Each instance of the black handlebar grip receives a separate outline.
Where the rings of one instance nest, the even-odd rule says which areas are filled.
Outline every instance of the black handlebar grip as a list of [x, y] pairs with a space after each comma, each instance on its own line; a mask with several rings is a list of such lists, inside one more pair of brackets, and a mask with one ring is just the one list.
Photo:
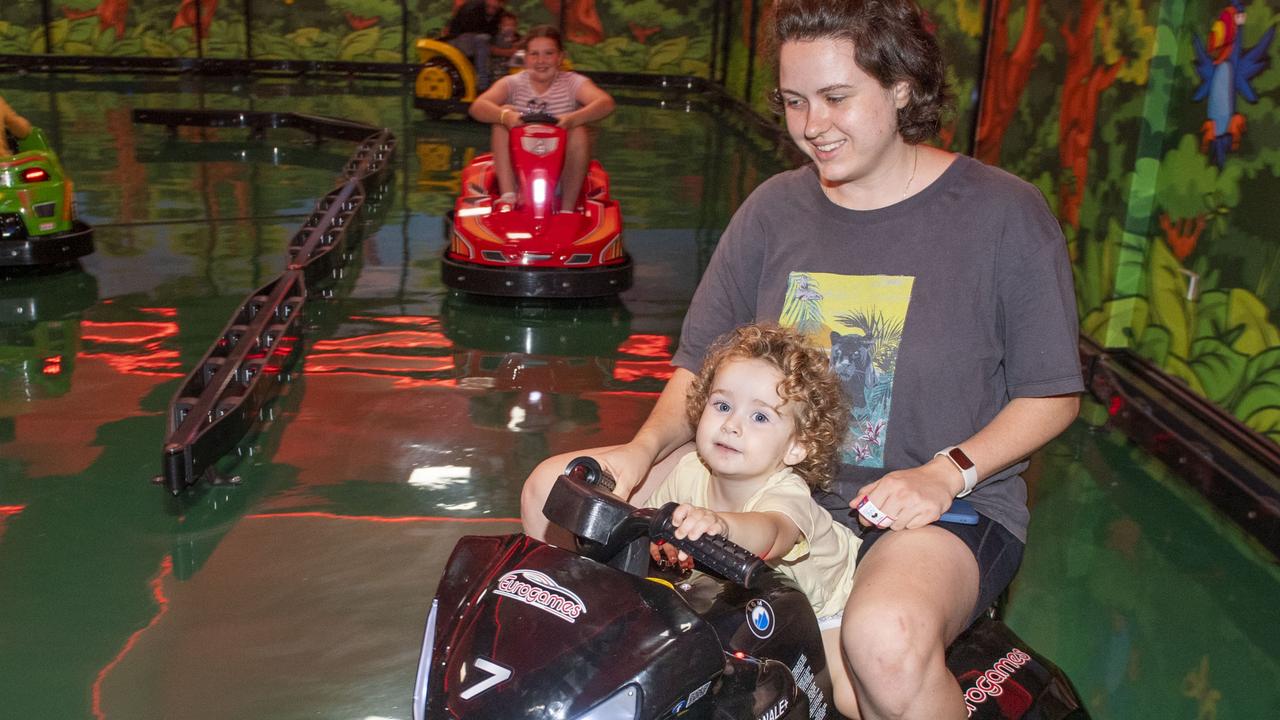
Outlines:
[[651, 522], [651, 538], [671, 543], [685, 552], [696, 561], [717, 574], [744, 587], [751, 588], [754, 582], [768, 567], [764, 560], [748, 550], [719, 535], [704, 535], [695, 541], [675, 538], [672, 514], [678, 503], [672, 502], [662, 506]]
[[578, 479], [587, 484], [599, 487], [612, 493], [616, 486], [616, 481], [609, 472], [602, 468], [598, 461], [589, 456], [579, 456], [568, 463], [564, 472], [565, 475], [572, 476], [576, 473], [580, 474]]
[[521, 120], [526, 124], [541, 124], [554, 125], [558, 124], [558, 118], [545, 111], [534, 111], [521, 114]]

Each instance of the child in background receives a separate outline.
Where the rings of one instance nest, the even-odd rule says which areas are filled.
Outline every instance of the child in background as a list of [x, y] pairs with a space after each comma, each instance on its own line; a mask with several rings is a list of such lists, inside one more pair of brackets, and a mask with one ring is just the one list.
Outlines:
[[491, 77], [496, 79], [506, 74], [511, 67], [515, 66], [517, 57], [519, 57], [521, 66], [523, 54], [519, 50], [519, 45], [522, 39], [518, 26], [518, 21], [516, 15], [505, 9], [499, 17], [499, 30], [492, 40], [491, 57]]
[[0, 96], [0, 157], [12, 155], [17, 153], [16, 141], [24, 139], [30, 134], [32, 127], [31, 123], [15, 111]]
[[[818, 617], [827, 661], [837, 698], [852, 698], [852, 687], [840, 649], [840, 620], [851, 588], [859, 539], [811, 498], [811, 487], [827, 487], [836, 466], [838, 450], [850, 416], [838, 379], [831, 371], [827, 357], [795, 331], [766, 323], [742, 326], [719, 339], [708, 354], [688, 396], [686, 413], [695, 431], [695, 451], [685, 456], [644, 505], [651, 507], [680, 502], [672, 517], [676, 537], [695, 539], [705, 534], [720, 535], [755, 553], [780, 572], [793, 579], [807, 597]], [[688, 559], [667, 545], [650, 549], [656, 561]]]

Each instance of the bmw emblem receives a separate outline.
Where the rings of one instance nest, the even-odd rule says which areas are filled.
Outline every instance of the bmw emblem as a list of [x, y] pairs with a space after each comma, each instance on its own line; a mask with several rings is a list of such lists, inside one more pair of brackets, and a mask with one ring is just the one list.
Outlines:
[[760, 639], [766, 639], [771, 636], [776, 623], [773, 609], [765, 600], [756, 598], [748, 602], [746, 609], [748, 625], [752, 633]]

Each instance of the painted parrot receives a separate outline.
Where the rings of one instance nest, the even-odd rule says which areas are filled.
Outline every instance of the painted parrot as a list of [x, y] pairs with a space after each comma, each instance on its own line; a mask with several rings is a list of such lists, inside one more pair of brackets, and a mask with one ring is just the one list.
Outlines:
[[1250, 82], [1269, 62], [1267, 51], [1275, 33], [1275, 27], [1269, 28], [1253, 48], [1244, 50], [1241, 31], [1246, 15], [1241, 0], [1231, 0], [1231, 4], [1222, 10], [1209, 31], [1207, 48], [1198, 36], [1193, 36], [1196, 70], [1202, 81], [1193, 98], [1197, 102], [1208, 99], [1208, 118], [1202, 126], [1201, 151], [1209, 154], [1211, 162], [1222, 168], [1229, 151], [1238, 149], [1245, 129], [1245, 117], [1236, 111], [1237, 93], [1251, 103], [1259, 99]]

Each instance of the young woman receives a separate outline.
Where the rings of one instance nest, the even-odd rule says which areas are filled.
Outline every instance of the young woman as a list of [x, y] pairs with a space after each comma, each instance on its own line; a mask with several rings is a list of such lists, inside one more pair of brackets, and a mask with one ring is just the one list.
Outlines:
[[613, 98], [583, 75], [561, 69], [564, 56], [559, 31], [549, 26], [536, 26], [525, 37], [525, 71], [499, 79], [472, 103], [469, 114], [478, 121], [492, 124], [491, 146], [501, 194], [497, 207], [499, 211], [513, 207], [519, 198], [509, 147], [509, 130], [522, 124], [522, 115], [533, 112], [545, 112], [557, 118], [559, 126], [568, 132], [565, 162], [560, 181], [561, 211], [573, 211], [586, 176], [591, 156], [590, 138], [584, 125], [608, 116], [614, 109]]
[[[779, 0], [774, 4], [773, 35], [779, 59], [778, 103], [792, 139], [813, 162], [763, 182], [733, 216], [695, 293], [673, 362], [677, 368], [646, 423], [628, 444], [590, 451], [618, 479], [618, 494], [642, 499], [684, 452], [692, 431], [682, 415], [683, 399], [708, 345], [727, 329], [758, 319], [780, 320], [827, 344], [853, 411], [836, 486], [843, 500], [833, 514], [851, 524], [855, 505], [877, 508], [881, 527], [864, 527], [857, 569], [842, 621], [842, 644], [861, 718], [964, 718], [966, 713], [959, 686], [945, 667], [945, 647], [1006, 588], [1020, 564], [1029, 515], [1023, 477], [1027, 456], [1064, 430], [1076, 416], [1082, 384], [1077, 352], [1078, 325], [1065, 241], [1043, 198], [1032, 185], [980, 162], [921, 144], [936, 134], [947, 98], [940, 51], [912, 0]], [[550, 532], [539, 512], [552, 478], [569, 457], [541, 464], [525, 484], [521, 509], [528, 533], [545, 536]], [[966, 496], [981, 516], [976, 526], [935, 522], [957, 496]]]

